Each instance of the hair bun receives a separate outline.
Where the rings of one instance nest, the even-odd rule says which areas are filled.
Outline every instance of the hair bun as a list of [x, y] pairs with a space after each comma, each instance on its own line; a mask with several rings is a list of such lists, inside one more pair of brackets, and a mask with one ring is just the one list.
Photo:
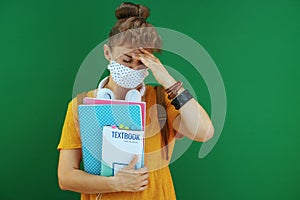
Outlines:
[[148, 8], [144, 6], [139, 4], [135, 4], [128, 2], [124, 2], [116, 9], [115, 14], [117, 19], [120, 19], [132, 17], [142, 18], [142, 19], [146, 20], [150, 13]]

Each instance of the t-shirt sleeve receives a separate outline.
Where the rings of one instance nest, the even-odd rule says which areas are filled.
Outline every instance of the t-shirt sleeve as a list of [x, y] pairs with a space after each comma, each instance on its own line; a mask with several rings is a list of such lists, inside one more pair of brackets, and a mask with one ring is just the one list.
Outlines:
[[60, 141], [57, 148], [58, 150], [62, 149], [66, 149], [81, 148], [81, 143], [79, 131], [78, 115], [77, 102], [76, 98], [75, 98], [70, 102], [69, 102], [66, 114], [65, 119], [62, 130]]

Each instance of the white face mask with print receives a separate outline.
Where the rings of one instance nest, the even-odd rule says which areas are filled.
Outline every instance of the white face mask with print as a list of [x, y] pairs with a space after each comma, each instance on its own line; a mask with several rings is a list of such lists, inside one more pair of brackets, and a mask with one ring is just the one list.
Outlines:
[[148, 69], [144, 69], [136, 70], [132, 69], [121, 64], [116, 62], [117, 61], [112, 60], [108, 66], [108, 68], [114, 81], [121, 87], [130, 89], [135, 88], [142, 83], [149, 73], [148, 74]]

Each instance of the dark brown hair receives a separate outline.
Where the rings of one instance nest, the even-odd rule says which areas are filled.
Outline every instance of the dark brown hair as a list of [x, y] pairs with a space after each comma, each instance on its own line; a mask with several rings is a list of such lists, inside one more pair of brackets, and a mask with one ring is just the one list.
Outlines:
[[116, 18], [118, 19], [116, 23], [112, 28], [109, 35], [110, 37], [108, 41], [108, 45], [111, 49], [115, 46], [121, 46], [125, 44], [129, 45], [133, 48], [137, 48], [142, 47], [152, 52], [161, 52], [162, 41], [160, 37], [154, 27], [149, 23], [146, 20], [150, 14], [150, 12], [148, 8], [144, 6], [139, 4], [135, 4], [128, 2], [124, 2], [116, 9], [115, 14]]

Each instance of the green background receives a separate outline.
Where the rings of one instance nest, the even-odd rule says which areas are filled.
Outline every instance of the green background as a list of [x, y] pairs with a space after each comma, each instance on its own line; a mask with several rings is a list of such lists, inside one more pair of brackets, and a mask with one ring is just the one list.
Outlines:
[[[150, 22], [157, 26], [176, 30], [190, 36], [204, 47], [216, 63], [223, 78], [226, 89], [228, 103], [226, 121], [221, 137], [212, 152], [202, 160], [197, 157], [201, 143], [196, 142], [175, 162], [170, 166], [178, 199], [201, 199], [205, 200], [234, 199], [300, 199], [300, 130], [299, 126], [300, 112], [299, 76], [300, 70], [299, 48], [300, 44], [300, 1], [294, 0], [260, 0], [242, 1], [234, 0], [168, 1], [134, 1], [147, 5], [151, 10]], [[56, 148], [59, 140], [67, 105], [72, 97], [72, 90], [77, 71], [86, 56], [95, 46], [107, 38], [110, 29], [115, 22], [114, 11], [121, 1], [24, 1], [0, 0], [0, 44], [1, 124], [0, 200], [27, 199], [79, 199], [79, 194], [59, 190], [56, 173], [58, 156]], [[183, 67], [186, 61], [167, 52], [159, 58], [181, 71], [196, 88], [198, 83], [189, 67]], [[203, 107], [210, 113], [210, 96], [202, 79], [199, 84], [198, 98]]]

